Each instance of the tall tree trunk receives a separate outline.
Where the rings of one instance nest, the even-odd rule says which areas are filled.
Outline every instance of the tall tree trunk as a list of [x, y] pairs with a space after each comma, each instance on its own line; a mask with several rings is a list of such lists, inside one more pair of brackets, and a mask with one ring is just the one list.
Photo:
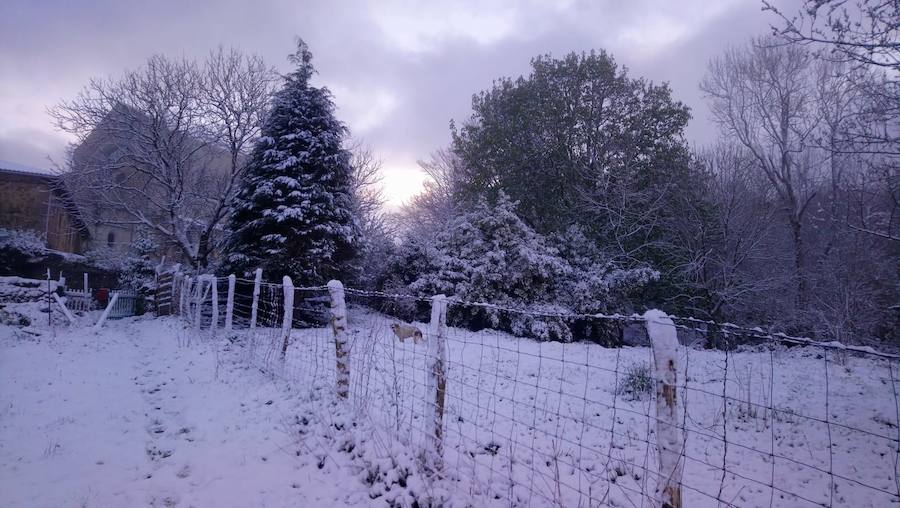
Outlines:
[[204, 270], [208, 265], [208, 260], [210, 253], [210, 234], [207, 232], [202, 232], [198, 240], [198, 247], [195, 265], [198, 270]]
[[796, 303], [798, 312], [804, 310], [806, 306], [806, 280], [804, 272], [805, 258], [805, 248], [802, 236], [802, 225], [799, 219], [793, 217], [790, 221], [795, 253], [794, 259], [795, 269], [795, 274], [797, 281], [797, 288]]

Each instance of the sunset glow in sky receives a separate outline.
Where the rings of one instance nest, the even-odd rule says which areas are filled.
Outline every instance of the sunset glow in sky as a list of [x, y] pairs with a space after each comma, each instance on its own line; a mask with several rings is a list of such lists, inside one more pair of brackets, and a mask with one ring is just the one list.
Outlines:
[[425, 178], [416, 163], [450, 142], [448, 121], [468, 118], [472, 94], [489, 87], [493, 79], [527, 72], [531, 56], [605, 48], [634, 75], [671, 83], [675, 97], [692, 107], [694, 116], [687, 135], [695, 143], [710, 142], [713, 131], [697, 85], [711, 56], [766, 29], [768, 20], [758, 0], [644, 0], [629, 2], [605, 1], [455, 1], [301, 2], [285, 0], [202, 2], [163, 1], [138, 3], [110, 0], [85, 2], [8, 0], [0, 6], [0, 159], [35, 166], [49, 166], [48, 157], [61, 164], [67, 138], [53, 128], [45, 109], [61, 100], [73, 97], [92, 76], [115, 76], [141, 65], [152, 53], [199, 58], [220, 44], [259, 54], [280, 70], [289, 69], [285, 56], [292, 51], [294, 36], [302, 36], [310, 46], [319, 73], [314, 82], [331, 88], [341, 117], [355, 138], [372, 147], [383, 163], [385, 190], [392, 205], [399, 205], [420, 190]]

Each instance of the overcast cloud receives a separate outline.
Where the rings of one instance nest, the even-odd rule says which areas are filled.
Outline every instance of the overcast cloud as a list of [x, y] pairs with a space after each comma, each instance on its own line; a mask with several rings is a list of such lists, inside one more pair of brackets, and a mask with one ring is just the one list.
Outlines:
[[141, 65], [152, 53], [199, 58], [221, 43], [261, 55], [280, 70], [288, 70], [286, 55], [292, 51], [297, 34], [309, 43], [319, 73], [315, 81], [332, 89], [341, 117], [355, 137], [371, 145], [384, 164], [386, 189], [396, 204], [418, 190], [423, 178], [415, 163], [449, 142], [448, 121], [469, 116], [471, 95], [490, 86], [492, 79], [526, 73], [532, 55], [606, 49], [634, 75], [670, 83], [677, 98], [692, 107], [694, 118], [687, 133], [690, 140], [701, 145], [715, 136], [698, 85], [709, 59], [727, 47], [767, 31], [772, 16], [760, 11], [760, 0], [517, 1], [501, 2], [455, 1], [302, 2], [286, 0], [245, 1], [156, 1], [152, 2], [4, 0], [0, 10], [0, 159], [36, 166], [49, 166], [48, 156], [60, 162], [68, 138], [53, 129], [45, 108], [75, 95], [91, 76], [114, 76]]

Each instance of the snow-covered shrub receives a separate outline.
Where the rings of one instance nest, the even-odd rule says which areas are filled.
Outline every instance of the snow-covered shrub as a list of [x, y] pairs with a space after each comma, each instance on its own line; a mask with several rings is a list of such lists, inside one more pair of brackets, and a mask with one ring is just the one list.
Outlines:
[[626, 313], [634, 312], [631, 302], [630, 296], [650, 282], [659, 278], [659, 272], [647, 267], [625, 269], [612, 262], [608, 256], [595, 241], [591, 240], [580, 226], [572, 225], [564, 233], [551, 235], [550, 241], [557, 249], [560, 255], [571, 267], [561, 284], [564, 289], [560, 294], [560, 301], [577, 313], [615, 312]]
[[157, 250], [157, 245], [148, 237], [141, 234], [132, 244], [122, 262], [122, 270], [119, 277], [120, 286], [142, 292], [151, 292], [154, 288], [157, 262], [153, 258]]
[[[554, 300], [556, 286], [571, 268], [543, 238], [516, 216], [514, 204], [502, 194], [494, 206], [481, 200], [469, 211], [458, 216], [436, 235], [433, 245], [416, 240], [400, 255], [407, 258], [408, 269], [417, 276], [407, 287], [413, 294], [424, 296], [443, 294], [468, 302], [483, 302], [524, 310], [537, 305], [545, 306]], [[567, 327], [550, 319], [535, 317], [526, 313], [509, 312], [489, 307], [460, 305], [451, 307], [448, 317], [451, 323], [474, 328], [488, 327], [508, 330], [516, 334], [546, 340], [571, 340]]]
[[0, 227], [0, 251], [8, 251], [20, 253], [27, 256], [36, 256], [44, 254], [47, 252], [46, 242], [42, 236], [35, 232], [26, 230], [11, 230]]
[[86, 255], [91, 264], [98, 266], [118, 274], [117, 285], [119, 289], [130, 289], [145, 297], [151, 295], [155, 288], [155, 278], [157, 262], [153, 258], [158, 249], [154, 241], [148, 235], [140, 234], [126, 250], [103, 247], [90, 251]]
[[0, 274], [21, 275], [26, 271], [21, 268], [37, 260], [43, 259], [49, 253], [44, 238], [35, 232], [24, 230], [13, 230], [0, 228], [0, 268]]
[[[516, 312], [486, 306], [452, 305], [448, 314], [450, 323], [476, 329], [485, 327], [506, 330], [517, 335], [546, 340], [588, 339], [606, 343], [618, 343], [621, 337], [618, 323], [592, 319], [582, 320], [554, 317], [555, 314], [610, 312], [630, 312], [629, 295], [659, 275], [651, 269], [623, 269], [610, 262], [601, 250], [576, 226], [563, 233], [545, 237], [530, 227], [517, 215], [514, 204], [502, 192], [494, 205], [482, 200], [450, 221], [431, 238], [409, 235], [391, 258], [382, 287], [390, 292], [405, 292], [426, 297], [441, 293], [466, 302], [481, 302], [522, 311]], [[398, 309], [398, 314], [406, 319], [427, 320], [427, 310], [409, 303], [406, 308]]]

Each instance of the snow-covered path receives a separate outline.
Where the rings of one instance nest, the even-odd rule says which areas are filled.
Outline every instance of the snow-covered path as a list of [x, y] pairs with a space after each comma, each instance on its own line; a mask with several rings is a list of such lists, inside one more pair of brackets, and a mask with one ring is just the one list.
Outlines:
[[185, 346], [186, 332], [173, 321], [159, 320], [135, 326], [129, 322], [110, 323], [98, 336], [86, 328], [55, 337], [32, 340], [12, 337], [12, 328], [0, 329], [0, 507], [202, 506], [321, 506], [344, 505], [353, 483], [299, 460], [285, 424], [293, 403], [292, 395], [255, 372], [225, 361], [206, 345]]

